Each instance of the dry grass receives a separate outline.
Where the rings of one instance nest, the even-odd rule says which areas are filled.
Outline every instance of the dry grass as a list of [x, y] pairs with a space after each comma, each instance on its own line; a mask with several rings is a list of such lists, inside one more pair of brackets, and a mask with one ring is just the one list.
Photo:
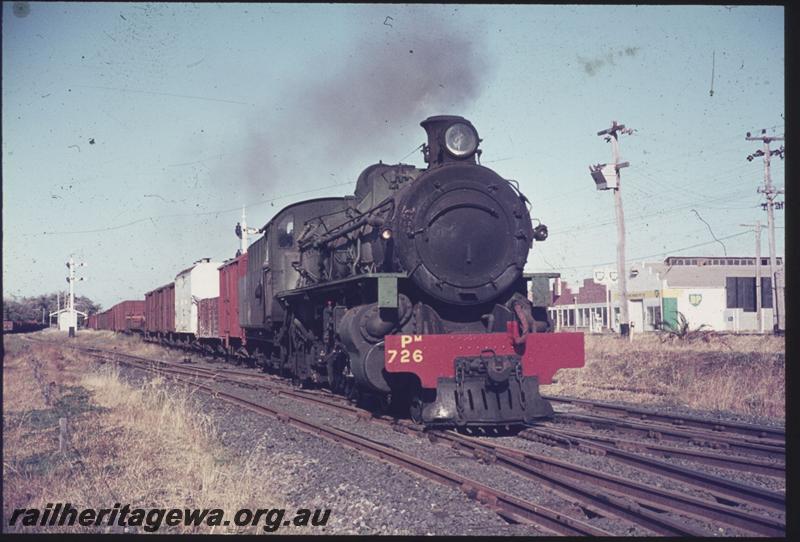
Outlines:
[[[43, 508], [47, 502], [69, 502], [77, 508], [109, 508], [118, 502], [144, 508], [221, 508], [231, 514], [240, 508], [285, 507], [285, 499], [264, 489], [268, 482], [258, 453], [249, 454], [245, 457], [234, 456], [220, 444], [218, 431], [210, 417], [193, 409], [191, 392], [169, 389], [158, 379], [139, 387], [132, 387], [121, 378], [117, 367], [107, 365], [98, 370], [93, 363], [74, 354], [49, 345], [25, 344], [19, 337], [7, 336], [4, 340], [6, 354], [3, 362], [4, 414], [3, 513], [5, 526], [14, 508]], [[262, 533], [259, 525], [246, 528], [202, 526], [194, 528], [162, 526], [159, 532], [210, 531]], [[68, 417], [73, 449], [66, 454], [58, 453], [58, 417]], [[49, 527], [46, 531], [102, 532], [103, 527]], [[42, 531], [46, 528], [18, 527], [23, 532]], [[51, 388], [49, 405], [45, 400], [43, 391]]]
[[[169, 361], [179, 360], [189, 355], [178, 350], [165, 348], [149, 342], [144, 342], [140, 336], [119, 334], [109, 331], [92, 331], [82, 330], [76, 335], [75, 342], [83, 346], [88, 346], [123, 352], [144, 357], [155, 357]], [[47, 339], [47, 334], [42, 337]]]
[[729, 336], [709, 335], [690, 341], [670, 339], [655, 334], [635, 335], [633, 341], [605, 335], [586, 335], [586, 367], [579, 369], [563, 369], [556, 374], [556, 384], [542, 387], [543, 393], [581, 397], [590, 399], [627, 401], [636, 403], [678, 405], [701, 410], [726, 412], [781, 420], [785, 419], [785, 342], [783, 338], [770, 336]]

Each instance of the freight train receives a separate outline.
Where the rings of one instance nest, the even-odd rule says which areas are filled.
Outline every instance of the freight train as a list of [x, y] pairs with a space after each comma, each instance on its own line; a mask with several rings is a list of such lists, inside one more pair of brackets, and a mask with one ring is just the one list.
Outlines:
[[552, 406], [540, 396], [539, 385], [549, 383], [557, 369], [584, 365], [584, 345], [582, 333], [554, 333], [547, 315], [548, 276], [522, 273], [531, 247], [547, 238], [547, 227], [530, 219], [531, 203], [514, 182], [480, 164], [480, 137], [471, 122], [459, 116], [434, 116], [422, 122], [428, 141], [421, 146], [427, 168], [421, 169], [405, 164], [373, 164], [359, 175], [353, 195], [299, 201], [284, 208], [262, 228], [246, 251], [223, 263], [203, 259], [177, 274], [174, 281], [147, 292], [144, 301], [127, 301], [89, 320], [90, 327], [141, 332], [146, 340], [202, 351], [231, 360], [245, 361], [291, 379], [298, 385], [323, 386], [354, 400], [399, 409], [426, 426], [513, 426], [552, 415]]

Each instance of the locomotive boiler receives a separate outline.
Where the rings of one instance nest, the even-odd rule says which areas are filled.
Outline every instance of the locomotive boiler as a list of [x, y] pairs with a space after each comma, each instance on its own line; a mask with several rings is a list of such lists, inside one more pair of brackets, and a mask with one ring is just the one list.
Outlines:
[[556, 369], [583, 365], [583, 336], [578, 333], [553, 333], [544, 304], [531, 304], [523, 268], [534, 242], [547, 239], [547, 227], [531, 223], [530, 202], [513, 183], [479, 163], [479, 133], [467, 119], [455, 116], [434, 116], [420, 123], [428, 135], [422, 147], [427, 169], [404, 164], [373, 164], [360, 173], [353, 196], [315, 199], [287, 206], [259, 231], [263, 234], [248, 248], [247, 271], [239, 284], [239, 318], [245, 337], [243, 351], [266, 368], [292, 377], [297, 383], [323, 385], [356, 399], [405, 410], [417, 421], [429, 425], [515, 425], [553, 414], [551, 406], [539, 395], [538, 385], [549, 382]]

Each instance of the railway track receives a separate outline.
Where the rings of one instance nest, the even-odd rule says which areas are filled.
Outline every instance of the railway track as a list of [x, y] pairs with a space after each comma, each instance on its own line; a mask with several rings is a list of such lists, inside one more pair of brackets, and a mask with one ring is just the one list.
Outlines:
[[[240, 383], [226, 377], [216, 378], [219, 373], [201, 368], [188, 368], [169, 363], [116, 353], [110, 354], [95, 350], [88, 353], [101, 360], [126, 364], [158, 374], [168, 374], [176, 381], [211, 394], [214, 398], [261, 415], [266, 415], [299, 429], [381, 459], [422, 477], [461, 491], [470, 498], [488, 507], [509, 522], [532, 524], [556, 535], [579, 536], [609, 536], [612, 534], [582, 521], [516, 497], [510, 494], [414, 457], [356, 434], [235, 395], [194, 379], [212, 377], [216, 382], [225, 381]], [[305, 400], [312, 400], [320, 404], [325, 403], [319, 398], [312, 398], [310, 394], [288, 390], [278, 390], [281, 394]], [[334, 402], [326, 402], [328, 406], [346, 410], [353, 414], [360, 414], [358, 409]], [[255, 387], [275, 389], [272, 385], [261, 383]]]
[[[532, 523], [555, 534], [584, 535], [608, 534], [582, 521], [536, 505], [350, 432], [322, 424], [242, 398], [208, 384], [228, 383], [243, 387], [256, 388], [393, 426], [395, 430], [426, 437], [433, 443], [451, 447], [485, 463], [495, 464], [516, 474], [546, 486], [563, 498], [580, 502], [582, 507], [597, 515], [614, 517], [637, 525], [653, 533], [671, 536], [703, 536], [707, 534], [679, 519], [682, 515], [729, 526], [755, 535], [784, 536], [785, 523], [759, 511], [743, 510], [748, 507], [783, 512], [785, 503], [783, 495], [733, 482], [655, 460], [628, 450], [619, 449], [619, 442], [610, 443], [592, 434], [574, 434], [560, 428], [530, 428], [519, 434], [524, 438], [591, 451], [640, 469], [706, 490], [715, 500], [697, 498], [645, 485], [576, 465], [544, 455], [507, 447], [450, 431], [427, 431], [410, 422], [375, 416], [333, 395], [294, 389], [261, 373], [222, 368], [212, 369], [155, 360], [95, 348], [86, 351], [99, 359], [124, 363], [155, 372], [168, 374], [175, 380], [213, 394], [217, 398], [254, 412], [271, 416], [296, 427], [390, 462], [424, 477], [461, 490], [511, 522]], [[735, 469], [781, 476], [781, 464], [735, 459], [702, 451], [674, 451], [670, 448], [673, 457], [680, 452], [693, 461]], [[630, 449], [644, 446], [647, 454], [658, 450], [657, 446], [633, 442]]]
[[[577, 498], [582, 493], [595, 493], [589, 504], [623, 519], [628, 519], [659, 534], [678, 536], [700, 536], [704, 535], [677, 519], [666, 520], [661, 513], [668, 512], [690, 516], [702, 520], [712, 520], [756, 534], [768, 536], [783, 536], [785, 528], [783, 523], [765, 515], [741, 511], [731, 507], [744, 503], [744, 499], [735, 504], [724, 505], [635, 482], [539, 454], [514, 449], [464, 436], [450, 431], [444, 433], [434, 431], [434, 438], [443, 438], [455, 444], [474, 450], [481, 450], [494, 461], [522, 475], [544, 483], [557, 491], [562, 490]], [[631, 509], [630, 504], [619, 500], [624, 498], [632, 501], [636, 504]], [[604, 492], [596, 492], [585, 488], [603, 488]], [[648, 510], [657, 510], [656, 515]]]
[[615, 404], [601, 401], [596, 401], [574, 398], [550, 396], [542, 396], [548, 400], [555, 403], [577, 406], [591, 413], [670, 425], [685, 428], [702, 430], [703, 432], [718, 433], [728, 438], [732, 435], [756, 438], [752, 442], [760, 442], [764, 444], [772, 445], [777, 443], [785, 445], [785, 429], [772, 426], [710, 420], [688, 415], [669, 414], [648, 409]]
[[755, 442], [746, 437], [717, 434], [691, 429], [684, 429], [670, 425], [627, 420], [622, 418], [612, 418], [603, 416], [567, 413], [558, 413], [550, 426], [554, 428], [561, 427], [565, 425], [587, 428], [594, 430], [604, 430], [616, 434], [633, 436], [645, 439], [690, 444], [703, 448], [733, 452], [785, 462], [785, 445], [774, 441], [769, 443]]
[[785, 463], [777, 461], [768, 461], [749, 457], [718, 453], [706, 450], [697, 450], [663, 445], [642, 440], [635, 441], [616, 438], [583, 431], [560, 428], [549, 428], [547, 437], [539, 439], [540, 435], [533, 432], [521, 433], [522, 438], [528, 438], [527, 435], [536, 436], [530, 440], [546, 440], [546, 443], [567, 449], [578, 447], [589, 450], [603, 450], [604, 455], [609, 452], [604, 447], [609, 447], [623, 451], [641, 453], [668, 458], [678, 458], [702, 464], [738, 471], [756, 473], [778, 478], [785, 478]]

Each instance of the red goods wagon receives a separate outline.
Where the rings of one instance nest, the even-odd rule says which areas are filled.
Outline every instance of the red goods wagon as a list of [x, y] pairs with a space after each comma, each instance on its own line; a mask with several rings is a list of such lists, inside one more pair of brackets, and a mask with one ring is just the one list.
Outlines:
[[218, 316], [219, 300], [218, 296], [213, 298], [201, 299], [198, 302], [198, 338], [211, 338], [215, 339], [219, 337], [219, 320]]
[[225, 346], [230, 348], [232, 339], [236, 341], [242, 341], [244, 335], [239, 320], [239, 295], [238, 283], [246, 274], [247, 268], [248, 254], [245, 253], [219, 267], [220, 293], [218, 300], [219, 334]]
[[170, 283], [145, 294], [145, 325], [147, 333], [174, 333], [175, 329], [175, 287], [174, 283]]
[[97, 329], [104, 330], [112, 330], [113, 318], [113, 313], [111, 308], [107, 310], [102, 312], [97, 315]]
[[141, 300], [127, 300], [119, 303], [112, 308], [113, 314], [113, 330], [119, 332], [143, 331], [145, 301]]
[[152, 291], [145, 293], [145, 330], [146, 334], [157, 333], [156, 303], [156, 290], [152, 290]]
[[98, 317], [96, 313], [88, 315], [87, 326], [90, 329], [98, 330]]

